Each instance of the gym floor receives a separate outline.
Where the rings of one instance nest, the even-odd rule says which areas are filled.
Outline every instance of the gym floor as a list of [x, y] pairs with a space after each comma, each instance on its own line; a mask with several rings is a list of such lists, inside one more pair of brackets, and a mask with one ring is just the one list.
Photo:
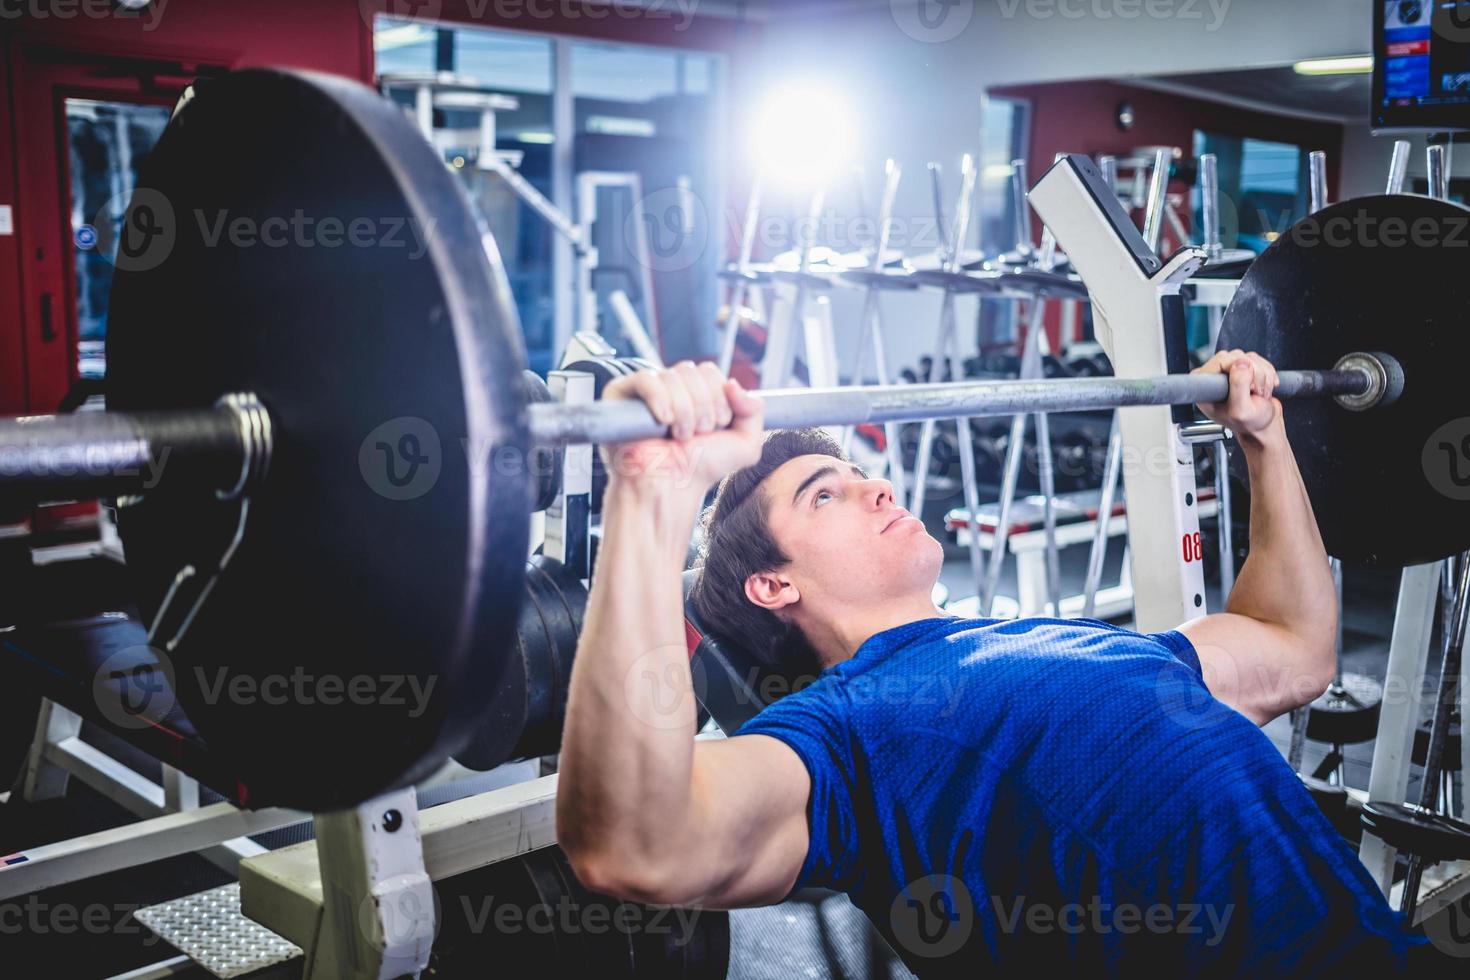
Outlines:
[[[41, 892], [35, 898], [41, 909], [105, 907], [116, 927], [103, 933], [29, 929], [16, 932], [0, 921], [7, 962], [47, 964], [47, 975], [81, 979], [106, 977], [178, 955], [131, 918], [130, 910], [228, 883], [229, 877], [202, 858], [191, 854]], [[860, 980], [912, 976], [887, 950], [863, 917], [843, 896], [815, 893], [780, 905], [731, 913], [731, 980], [769, 980], [841, 978]], [[10, 851], [129, 823], [128, 813], [74, 779], [65, 799], [28, 805], [12, 802], [0, 807], [0, 838]], [[1344, 583], [1344, 669], [1381, 678], [1385, 669], [1399, 573], [1348, 569]], [[951, 545], [941, 579], [956, 599], [975, 594], [967, 553]], [[1062, 589], [1066, 595], [1081, 591], [1088, 549], [1078, 546], [1061, 554]], [[1366, 788], [1372, 749], [1370, 743], [1346, 747], [1345, 775], [1348, 786]], [[84, 737], [97, 740], [140, 772], [157, 779], [158, 763], [105, 735], [88, 730]], [[426, 805], [485, 788], [483, 776], [421, 795]], [[278, 847], [310, 838], [309, 824], [255, 837], [263, 846]], [[1290, 735], [1289, 719], [1280, 718], [1265, 729], [1285, 755]], [[1115, 541], [1104, 568], [1103, 582], [1116, 581], [1122, 548]], [[1310, 772], [1327, 752], [1325, 745], [1307, 742], [1304, 766]], [[1015, 595], [1014, 574], [1009, 568], [1000, 592]], [[1218, 589], [1212, 584], [1208, 608], [1220, 609]], [[1433, 677], [1438, 659], [1432, 656], [1428, 670]], [[1410, 796], [1417, 792], [1417, 777], [1411, 777]], [[931, 519], [931, 531], [944, 538]]]

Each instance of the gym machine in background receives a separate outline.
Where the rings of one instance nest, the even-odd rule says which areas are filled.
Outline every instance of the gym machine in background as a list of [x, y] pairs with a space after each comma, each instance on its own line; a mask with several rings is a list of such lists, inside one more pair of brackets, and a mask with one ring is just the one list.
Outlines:
[[[488, 91], [475, 79], [446, 72], [406, 72], [381, 75], [378, 84], [386, 95], [398, 89], [411, 93], [412, 117], [426, 140], [439, 152], [446, 165], [456, 170], [467, 164], [484, 174], [494, 174], [523, 202], [571, 245], [574, 260], [575, 332], [610, 332], [616, 326], [639, 357], [663, 364], [655, 338], [658, 333], [652, 272], [654, 264], [648, 240], [648, 216], [645, 212], [641, 175], [631, 172], [584, 171], [577, 175], [575, 218], [569, 216], [520, 174], [521, 152], [497, 148], [496, 113], [516, 111], [520, 104], [515, 97]], [[622, 191], [628, 200], [629, 214], [625, 223], [635, 252], [631, 268], [604, 267], [594, 239], [602, 191]], [[477, 127], [467, 130], [438, 128], [435, 124], [435, 109], [477, 113]], [[627, 287], [611, 289], [606, 296], [608, 323], [602, 323], [598, 280], [616, 272], [629, 280]], [[639, 316], [630, 289], [647, 312], [646, 321]], [[681, 213], [686, 216], [693, 212], [686, 204]]]

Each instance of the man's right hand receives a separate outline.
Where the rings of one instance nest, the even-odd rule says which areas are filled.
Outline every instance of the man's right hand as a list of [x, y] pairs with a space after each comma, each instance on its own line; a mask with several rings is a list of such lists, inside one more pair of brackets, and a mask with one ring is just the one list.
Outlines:
[[763, 410], [760, 400], [750, 395], [737, 381], [725, 378], [712, 363], [697, 364], [685, 360], [667, 369], [646, 369], [613, 381], [604, 389], [603, 400], [643, 400], [656, 420], [670, 428], [670, 437], [602, 446], [602, 451], [610, 482], [628, 485], [685, 488], [698, 498], [729, 472], [758, 462], [763, 439]]

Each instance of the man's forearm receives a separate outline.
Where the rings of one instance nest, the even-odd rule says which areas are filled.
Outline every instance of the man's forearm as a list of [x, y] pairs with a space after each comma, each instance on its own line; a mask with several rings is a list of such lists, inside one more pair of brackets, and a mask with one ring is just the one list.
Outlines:
[[1338, 615], [1335, 588], [1311, 505], [1279, 415], [1270, 427], [1256, 437], [1240, 441], [1250, 474], [1250, 552], [1227, 602], [1227, 610], [1288, 629], [1313, 645], [1334, 643]]
[[605, 495], [602, 516], [604, 530], [584, 627], [573, 668], [560, 762], [557, 828], [564, 848], [594, 862], [602, 855], [641, 866], [670, 855], [673, 834], [687, 822], [691, 799], [691, 775], [696, 712], [683, 627], [682, 575], [692, 526], [701, 502], [690, 490], [621, 483], [614, 477]]

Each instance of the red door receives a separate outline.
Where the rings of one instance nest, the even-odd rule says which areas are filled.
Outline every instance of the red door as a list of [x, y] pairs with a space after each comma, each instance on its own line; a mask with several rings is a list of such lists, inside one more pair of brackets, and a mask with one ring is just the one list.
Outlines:
[[105, 368], [102, 356], [116, 229], [140, 165], [167, 121], [170, 109], [196, 73], [177, 64], [124, 60], [13, 42], [10, 62], [17, 193], [10, 240], [18, 267], [20, 321], [0, 325], [0, 414], [54, 412], [79, 378], [100, 378]]

